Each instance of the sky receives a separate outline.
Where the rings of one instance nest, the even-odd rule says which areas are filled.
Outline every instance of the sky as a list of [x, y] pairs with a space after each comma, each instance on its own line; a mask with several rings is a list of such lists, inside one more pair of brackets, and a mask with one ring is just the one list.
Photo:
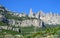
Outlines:
[[7, 8], [8, 9], [14, 12], [20, 12], [18, 13], [25, 12], [27, 14], [29, 14], [30, 9], [32, 8], [33, 12], [37, 13], [37, 12], [41, 10], [46, 13], [47, 12], [59, 13], [60, 15], [60, 0], [0, 0], [0, 4]]

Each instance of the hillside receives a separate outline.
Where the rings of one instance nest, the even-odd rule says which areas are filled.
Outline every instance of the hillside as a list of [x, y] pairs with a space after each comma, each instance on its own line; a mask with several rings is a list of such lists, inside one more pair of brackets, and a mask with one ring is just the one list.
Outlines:
[[[60, 15], [54, 15], [54, 16], [51, 14], [45, 14], [43, 13], [42, 15], [42, 12], [39, 12], [35, 15], [32, 10], [31, 8], [30, 13], [31, 14], [27, 15], [24, 13], [20, 13], [22, 14], [14, 12], [13, 12], [6, 9], [5, 7], [1, 6], [0, 7], [0, 38], [46, 38], [44, 37], [49, 38], [47, 37], [56, 38], [54, 37], [58, 38], [56, 37], [60, 36], [59, 31], [60, 33], [60, 21], [58, 22]], [[57, 19], [58, 19], [58, 20], [57, 21]]]

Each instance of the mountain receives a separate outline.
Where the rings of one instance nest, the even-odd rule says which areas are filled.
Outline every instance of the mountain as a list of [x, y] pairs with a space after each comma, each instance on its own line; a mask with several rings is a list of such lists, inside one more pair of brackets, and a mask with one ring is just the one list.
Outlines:
[[[44, 25], [43, 21], [41, 20], [39, 15], [38, 14], [39, 18], [34, 17], [30, 17], [31, 15], [30, 16], [25, 14], [26, 13], [19, 13], [21, 14], [7, 10], [4, 6], [0, 6], [0, 21], [1, 19], [0, 24], [0, 28], [7, 30], [11, 30], [15, 31], [20, 32], [20, 27], [31, 27], [32, 26], [41, 28], [40, 27], [42, 28]], [[32, 13], [32, 15], [33, 15], [33, 14]]]
[[[56, 33], [57, 31], [60, 30], [59, 26], [60, 26], [60, 15], [59, 14], [56, 14], [51, 12], [50, 13], [44, 13], [43, 11], [39, 11], [36, 14], [32, 11], [32, 9], [30, 9], [30, 14], [28, 15], [24, 13], [17, 13], [17, 12], [13, 12], [4, 7], [4, 6], [0, 6], [0, 35], [3, 35], [3, 37], [7, 38], [6, 37], [14, 38], [13, 37], [16, 38], [16, 37], [20, 38], [21, 36], [24, 36], [25, 37], [25, 36], [29, 36], [27, 38], [32, 37], [32, 34], [33, 36], [38, 35], [38, 37], [40, 37], [40, 35], [44, 34], [43, 35], [46, 35], [47, 34], [48, 35], [49, 33], [54, 35], [54, 33]], [[7, 36], [7, 35], [9, 35]], [[26, 35], [24, 36], [24, 35]], [[55, 26], [54, 26], [55, 25]], [[29, 35], [28, 35], [29, 34]], [[45, 36], [44, 37], [45, 37]], [[55, 36], [54, 36], [55, 37]]]
[[[46, 24], [49, 24], [49, 25], [57, 25], [57, 24], [60, 24], [59, 18], [60, 19], [60, 15], [59, 14], [55, 14], [55, 13], [53, 14], [51, 11], [50, 13], [45, 13], [43, 11], [38, 11], [36, 14], [32, 11], [32, 9], [30, 9], [30, 14], [28, 15], [24, 13], [16, 13], [16, 12], [12, 12], [12, 11], [10, 11], [3, 6], [0, 6], [0, 21], [2, 24], [0, 24], [0, 26], [4, 26], [4, 25], [2, 25], [2, 24], [5, 24], [6, 26], [9, 26], [5, 28], [8, 29], [8, 27], [11, 27], [11, 28], [9, 28], [11, 30], [13, 27], [30, 27], [30, 26], [34, 26], [34, 27], [45, 27]], [[2, 27], [3, 29], [5, 29]], [[17, 28], [18, 30], [19, 28]], [[15, 29], [16, 29], [16, 28]], [[17, 31], [17, 30], [16, 30]]]

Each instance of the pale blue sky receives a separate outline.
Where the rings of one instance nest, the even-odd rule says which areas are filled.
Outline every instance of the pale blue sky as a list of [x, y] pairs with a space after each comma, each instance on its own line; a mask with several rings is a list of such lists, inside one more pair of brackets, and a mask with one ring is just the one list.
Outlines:
[[39, 12], [37, 11], [41, 10], [45, 12], [49, 12], [52, 11], [50, 12], [60, 13], [60, 0], [0, 0], [0, 4], [1, 4], [7, 8], [12, 11], [20, 12], [24, 12], [23, 11], [27, 13], [28, 15], [30, 8], [32, 8], [34, 12]]

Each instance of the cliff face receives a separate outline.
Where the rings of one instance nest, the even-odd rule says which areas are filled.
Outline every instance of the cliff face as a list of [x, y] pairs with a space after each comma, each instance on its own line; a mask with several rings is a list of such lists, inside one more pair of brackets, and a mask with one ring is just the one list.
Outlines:
[[[0, 17], [1, 18], [3, 19], [2, 22], [6, 23], [12, 26], [19, 27], [20, 26], [21, 27], [34, 26], [38, 27], [42, 27], [42, 20], [41, 22], [40, 18], [34, 18], [36, 17], [32, 14], [33, 15], [29, 14], [31, 15], [29, 16], [23, 13], [19, 14], [20, 13], [14, 13], [10, 11], [6, 10], [7, 9], [2, 7], [4, 6], [1, 6], [0, 9], [0, 14], [5, 18]], [[32, 9], [30, 12], [31, 14]], [[33, 16], [34, 16], [34, 17], [33, 18]]]
[[[30, 9], [30, 13], [31, 14], [27, 15], [24, 13], [19, 13], [21, 14], [13, 12], [12, 12], [6, 9], [5, 7], [1, 6], [0, 7], [0, 22], [2, 19], [2, 22], [9, 24], [9, 25], [18, 27], [21, 26], [23, 27], [32, 26], [32, 25], [38, 27], [43, 27], [43, 26], [45, 22], [45, 24], [51, 24], [49, 25], [54, 24], [52, 25], [60, 24], [59, 18], [60, 20], [60, 15], [58, 14], [53, 14], [52, 12], [48, 13], [44, 13], [43, 11], [39, 11], [38, 13], [34, 14], [35, 13], [31, 10], [33, 9]], [[44, 22], [44, 23], [43, 23], [43, 22]]]
[[[32, 19], [34, 20], [29, 19], [21, 21], [12, 19], [10, 19], [9, 24], [14, 26], [19, 27], [19, 26], [22, 27], [34, 26], [37, 27], [42, 27], [42, 21], [36, 20], [38, 19]], [[39, 23], [40, 21], [40, 25]]]
[[49, 25], [54, 24], [52, 25], [60, 24], [60, 20], [58, 19], [60, 19], [60, 15], [58, 14], [57, 14], [49, 13], [51, 14], [47, 13], [45, 15], [40, 17], [40, 19], [44, 21], [46, 24], [51, 24]]
[[40, 19], [46, 24], [53, 25], [51, 24], [55, 25], [60, 24], [60, 20], [58, 19], [60, 19], [60, 15], [57, 13], [48, 12], [50, 13], [45, 13], [42, 11], [38, 11], [34, 16], [34, 14], [31, 9], [30, 12], [29, 16], [35, 18], [39, 18], [39, 13], [40, 15]]

